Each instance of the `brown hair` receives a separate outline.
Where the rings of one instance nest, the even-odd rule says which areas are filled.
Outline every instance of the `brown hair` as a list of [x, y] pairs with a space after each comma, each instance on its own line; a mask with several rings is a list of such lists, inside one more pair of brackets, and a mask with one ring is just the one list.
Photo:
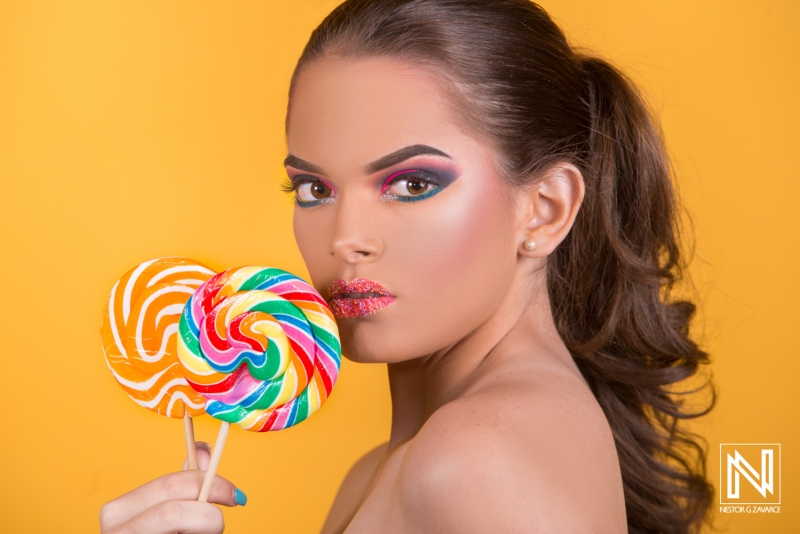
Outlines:
[[696, 307], [690, 302], [673, 298], [670, 293], [685, 266], [680, 257], [678, 207], [660, 131], [633, 83], [606, 61], [576, 51], [542, 8], [525, 0], [348, 0], [336, 8], [313, 33], [296, 67], [292, 88], [305, 64], [326, 54], [339, 57], [390, 56], [416, 61], [438, 75], [456, 98], [457, 108], [470, 124], [497, 147], [504, 177], [517, 187], [532, 183], [547, 168], [559, 162], [571, 162], [582, 171], [587, 191], [571, 232], [547, 259], [548, 290], [557, 329], [604, 411], [614, 435], [622, 474], [630, 533], [683, 533], [697, 530], [708, 512], [714, 491], [705, 474], [706, 453], [701, 438], [678, 425], [681, 420], [705, 415], [715, 404], [716, 394], [709, 378], [711, 398], [706, 409], [692, 413], [685, 409], [679, 395], [668, 387], [694, 375], [709, 358], [689, 336], [688, 327]]

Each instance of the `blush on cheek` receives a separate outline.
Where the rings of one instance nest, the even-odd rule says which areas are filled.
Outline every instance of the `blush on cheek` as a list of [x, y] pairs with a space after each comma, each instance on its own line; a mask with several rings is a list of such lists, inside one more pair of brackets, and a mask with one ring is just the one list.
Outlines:
[[433, 279], [438, 279], [439, 283], [448, 285], [454, 282], [463, 285], [490, 282], [482, 279], [483, 274], [496, 268], [498, 264], [508, 260], [507, 254], [508, 244], [513, 238], [513, 230], [509, 207], [504, 196], [492, 187], [482, 187], [469, 195], [465, 195], [446, 206], [440, 208], [436, 214], [427, 221], [423, 251], [426, 257], [426, 267], [420, 267]]
[[395, 324], [402, 331], [414, 334], [413, 339], [397, 340], [409, 346], [414, 343], [416, 350], [436, 350], [464, 336], [488, 318], [497, 306], [502, 293], [509, 285], [514, 272], [514, 229], [509, 206], [502, 194], [482, 186], [470, 194], [454, 195], [446, 202], [432, 203], [423, 210], [422, 203], [414, 215], [402, 221], [402, 226], [391, 230], [391, 255], [385, 258], [394, 274], [391, 279], [396, 282], [400, 306]]

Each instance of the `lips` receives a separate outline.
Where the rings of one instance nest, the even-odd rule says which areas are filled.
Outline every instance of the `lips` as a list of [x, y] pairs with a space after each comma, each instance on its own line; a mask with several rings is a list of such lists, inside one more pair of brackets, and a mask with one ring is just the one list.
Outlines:
[[396, 300], [391, 294], [377, 282], [362, 278], [358, 278], [352, 281], [340, 279], [335, 280], [329, 288], [331, 310], [336, 318], [352, 318], [369, 316]]

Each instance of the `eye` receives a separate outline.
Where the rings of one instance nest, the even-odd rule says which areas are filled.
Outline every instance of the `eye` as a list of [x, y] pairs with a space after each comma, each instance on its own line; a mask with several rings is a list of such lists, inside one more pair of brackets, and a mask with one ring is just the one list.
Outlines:
[[285, 182], [281, 185], [281, 189], [287, 193], [294, 194], [294, 201], [297, 206], [302, 207], [312, 207], [320, 204], [334, 202], [336, 198], [331, 187], [324, 181], [312, 176], [302, 175], [291, 178], [287, 178]]
[[415, 196], [423, 194], [432, 188], [432, 183], [420, 179], [416, 179], [411, 178], [407, 179], [400, 179], [393, 183], [387, 191], [389, 193], [401, 196]]
[[382, 200], [416, 201], [432, 196], [442, 189], [426, 172], [418, 170], [410, 170], [395, 174], [388, 181], [388, 185], [381, 196]]
[[329, 186], [320, 180], [310, 180], [302, 182], [297, 185], [296, 192], [297, 200], [301, 202], [314, 202], [327, 199], [331, 197], [333, 192]]

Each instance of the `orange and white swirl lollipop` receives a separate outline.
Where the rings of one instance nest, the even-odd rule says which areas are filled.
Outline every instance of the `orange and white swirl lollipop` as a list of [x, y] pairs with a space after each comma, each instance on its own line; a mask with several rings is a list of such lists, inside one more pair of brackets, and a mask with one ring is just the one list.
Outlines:
[[174, 418], [184, 418], [187, 434], [187, 449], [191, 460], [194, 448], [190, 417], [204, 413], [204, 399], [190, 387], [184, 376], [184, 371], [176, 352], [178, 325], [184, 305], [197, 288], [216, 273], [201, 263], [187, 258], [167, 257], [143, 262], [122, 276], [112, 289], [103, 316], [101, 332], [105, 357], [113, 376], [130, 398], [140, 405], [159, 414]]

